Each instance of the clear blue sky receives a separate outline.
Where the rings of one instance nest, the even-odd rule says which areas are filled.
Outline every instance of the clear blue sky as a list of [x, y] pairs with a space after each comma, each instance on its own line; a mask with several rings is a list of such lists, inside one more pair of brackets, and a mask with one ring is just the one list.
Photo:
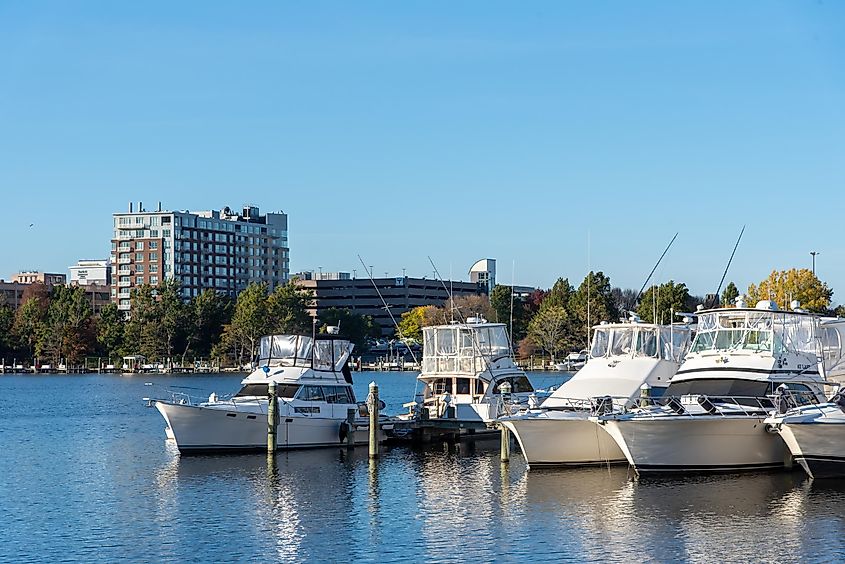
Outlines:
[[681, 232], [657, 276], [686, 282], [694, 293], [714, 291], [741, 225], [749, 226], [729, 275], [741, 287], [764, 278], [773, 268], [810, 267], [810, 250], [818, 250], [817, 271], [845, 303], [844, 205], [845, 195], [845, 3], [837, 2], [482, 2], [0, 2], [0, 192], [5, 210], [0, 225], [0, 277], [28, 268], [63, 272], [78, 259], [108, 256], [112, 214], [134, 200], [171, 209], [207, 209], [251, 203], [290, 214], [291, 269], [359, 270], [358, 254], [380, 274], [430, 275], [429, 254], [444, 275], [461, 279], [477, 257], [497, 258], [500, 282], [509, 283], [514, 261], [517, 283], [549, 287], [559, 275], [580, 282], [589, 263], [609, 274], [615, 286], [638, 288], [672, 234]]

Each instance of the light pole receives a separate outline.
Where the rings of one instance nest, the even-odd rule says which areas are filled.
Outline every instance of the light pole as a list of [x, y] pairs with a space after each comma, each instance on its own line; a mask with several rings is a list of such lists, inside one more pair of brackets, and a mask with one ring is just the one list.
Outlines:
[[815, 276], [815, 259], [817, 254], [820, 254], [820, 252], [812, 251], [810, 253], [812, 257], [812, 271]]

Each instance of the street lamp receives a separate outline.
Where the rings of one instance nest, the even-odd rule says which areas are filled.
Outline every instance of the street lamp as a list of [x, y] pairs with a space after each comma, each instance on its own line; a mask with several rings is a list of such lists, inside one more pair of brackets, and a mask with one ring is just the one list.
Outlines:
[[815, 276], [815, 258], [817, 254], [820, 254], [820, 252], [815, 251], [811, 251], [810, 254], [812, 257], [812, 271]]

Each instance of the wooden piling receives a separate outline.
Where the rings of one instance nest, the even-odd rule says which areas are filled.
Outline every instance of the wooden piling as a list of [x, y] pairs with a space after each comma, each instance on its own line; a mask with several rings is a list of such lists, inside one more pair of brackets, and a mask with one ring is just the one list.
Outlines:
[[500, 423], [501, 437], [501, 462], [504, 464], [508, 463], [510, 458], [510, 433], [508, 429], [505, 425]]
[[369, 385], [368, 407], [369, 417], [369, 458], [378, 458], [379, 454], [378, 429], [379, 421], [379, 391], [378, 386], [373, 380]]
[[346, 423], [347, 427], [346, 444], [347, 449], [351, 449], [354, 448], [355, 442], [355, 424], [356, 408], [349, 408], [347, 411], [347, 418]]
[[267, 414], [268, 418], [267, 443], [267, 449], [268, 453], [275, 453], [277, 443], [276, 439], [278, 422], [276, 392], [276, 382], [270, 380], [268, 387], [268, 410]]
[[651, 402], [650, 400], [651, 396], [651, 386], [646, 383], [642, 383], [640, 390], [640, 407], [644, 408], [649, 406]]

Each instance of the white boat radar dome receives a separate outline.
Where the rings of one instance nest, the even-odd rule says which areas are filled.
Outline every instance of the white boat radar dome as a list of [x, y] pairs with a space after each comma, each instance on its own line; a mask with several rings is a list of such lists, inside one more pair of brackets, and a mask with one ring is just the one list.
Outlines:
[[738, 308], [743, 308], [747, 307], [746, 302], [746, 298], [744, 295], [740, 295], [735, 298], [735, 306]]
[[774, 311], [778, 311], [779, 309], [776, 302], [769, 300], [761, 300], [756, 303], [755, 309], [761, 310]]
[[326, 330], [327, 334], [332, 335], [338, 335], [339, 333], [339, 326], [327, 326]]

